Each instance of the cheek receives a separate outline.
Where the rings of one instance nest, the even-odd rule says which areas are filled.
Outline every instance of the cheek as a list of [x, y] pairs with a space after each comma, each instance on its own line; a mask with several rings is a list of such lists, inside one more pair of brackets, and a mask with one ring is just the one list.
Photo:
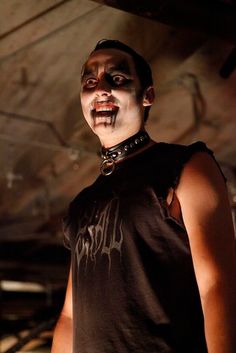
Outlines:
[[129, 92], [129, 95], [126, 96], [126, 100], [127, 104], [126, 103], [126, 108], [133, 111], [138, 111], [140, 108], [141, 103], [141, 99], [137, 96], [137, 92], [134, 90]]
[[89, 105], [87, 104], [87, 100], [85, 99], [81, 99], [81, 106], [84, 119], [85, 119], [89, 126], [91, 126], [91, 119]]
[[114, 93], [121, 102], [128, 102], [130, 106], [131, 103], [136, 104], [138, 103], [140, 99], [139, 100], [139, 95], [137, 91], [137, 90], [131, 88], [127, 88], [127, 89], [120, 90], [115, 93], [114, 91]]
[[89, 96], [87, 94], [81, 93], [80, 97], [81, 105], [82, 109], [84, 113], [89, 110]]

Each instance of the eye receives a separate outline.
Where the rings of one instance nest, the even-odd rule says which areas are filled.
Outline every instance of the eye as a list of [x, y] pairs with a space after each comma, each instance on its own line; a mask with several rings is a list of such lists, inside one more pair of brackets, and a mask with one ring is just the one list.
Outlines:
[[127, 78], [122, 75], [114, 75], [113, 77], [112, 75], [112, 80], [114, 84], [118, 86], [123, 84], [127, 82]]
[[83, 85], [85, 88], [91, 88], [95, 87], [97, 83], [97, 79], [91, 77], [91, 78], [86, 79]]

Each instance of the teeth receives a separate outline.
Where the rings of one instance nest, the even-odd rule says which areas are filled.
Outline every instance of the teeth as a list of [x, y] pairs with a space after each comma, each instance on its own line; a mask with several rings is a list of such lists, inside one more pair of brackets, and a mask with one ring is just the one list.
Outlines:
[[99, 121], [111, 121], [111, 117], [97, 117], [96, 119]]
[[96, 112], [107, 111], [111, 111], [114, 109], [111, 107], [99, 107], [101, 108], [97, 108], [96, 111]]
[[96, 124], [102, 123], [111, 124], [111, 117], [96, 117]]
[[113, 102], [109, 101], [98, 101], [96, 102], [95, 102], [92, 108], [92, 110], [96, 111], [97, 112], [106, 112], [115, 111], [119, 108], [116, 106], [115, 106]]

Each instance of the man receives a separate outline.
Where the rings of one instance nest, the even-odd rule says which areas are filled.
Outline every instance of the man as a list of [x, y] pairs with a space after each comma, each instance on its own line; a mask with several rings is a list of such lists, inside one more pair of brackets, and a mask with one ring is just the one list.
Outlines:
[[236, 353], [236, 284], [235, 280], [236, 260], [232, 221], [224, 179], [211, 153], [204, 144], [200, 142], [187, 146], [159, 143], [150, 140], [144, 127], [154, 96], [150, 67], [145, 60], [130, 48], [118, 41], [104, 40], [99, 42], [83, 67], [81, 83], [81, 101], [84, 116], [88, 124], [101, 141], [102, 151], [101, 174], [94, 184], [82, 191], [71, 203], [65, 223], [65, 244], [71, 251], [71, 268], [64, 306], [55, 331], [52, 353], [206, 353]]

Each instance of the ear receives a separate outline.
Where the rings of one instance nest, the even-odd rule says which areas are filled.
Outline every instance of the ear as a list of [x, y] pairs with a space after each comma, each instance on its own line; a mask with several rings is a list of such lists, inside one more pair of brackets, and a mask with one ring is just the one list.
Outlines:
[[143, 97], [143, 106], [151, 106], [153, 104], [155, 96], [155, 92], [153, 86], [150, 86], [146, 89], [145, 89]]

